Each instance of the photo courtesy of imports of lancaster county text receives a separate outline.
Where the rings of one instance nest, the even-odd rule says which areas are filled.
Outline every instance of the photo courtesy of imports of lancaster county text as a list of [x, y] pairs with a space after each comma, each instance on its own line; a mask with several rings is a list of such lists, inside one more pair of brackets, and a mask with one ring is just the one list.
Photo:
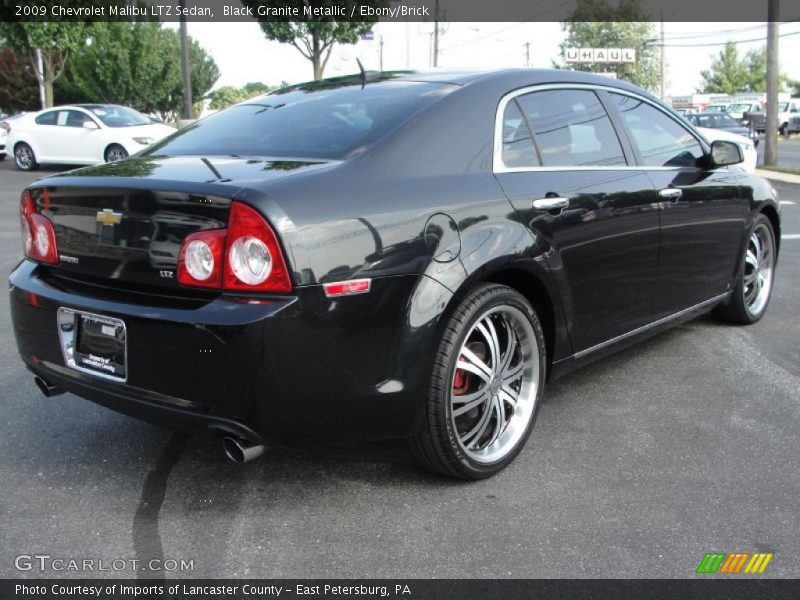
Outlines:
[[800, 594], [800, 8], [798, 1], [626, 0], [0, 0], [0, 274], [7, 291], [0, 299], [0, 600], [484, 600], [529, 599], [798, 600]]

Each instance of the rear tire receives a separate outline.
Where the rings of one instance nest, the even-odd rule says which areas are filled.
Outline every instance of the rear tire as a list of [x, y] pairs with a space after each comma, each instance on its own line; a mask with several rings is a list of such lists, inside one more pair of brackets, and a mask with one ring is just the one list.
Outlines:
[[422, 429], [409, 443], [412, 455], [418, 464], [427, 469], [450, 477], [469, 480], [486, 478], [502, 470], [519, 454], [531, 432], [542, 400], [546, 365], [546, 353], [543, 331], [536, 313], [525, 297], [509, 287], [485, 283], [469, 294], [448, 319], [437, 351], [428, 392], [427, 408]]
[[770, 300], [773, 285], [776, 256], [775, 234], [770, 219], [760, 213], [755, 219], [750, 229], [744, 255], [740, 260], [739, 272], [734, 290], [728, 302], [717, 309], [716, 313], [721, 319], [736, 324], [748, 325], [759, 321], [765, 313]]
[[31, 147], [26, 143], [20, 142], [16, 144], [14, 150], [15, 162], [18, 169], [24, 171], [35, 171], [38, 167], [35, 155]]

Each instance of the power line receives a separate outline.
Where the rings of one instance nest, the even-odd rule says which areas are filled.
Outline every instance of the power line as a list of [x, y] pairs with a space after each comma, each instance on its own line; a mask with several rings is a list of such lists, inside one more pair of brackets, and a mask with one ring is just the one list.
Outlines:
[[[730, 40], [723, 42], [715, 42], [692, 44], [676, 44], [666, 43], [663, 47], [672, 48], [681, 48], [704, 47], [724, 46], [728, 44], [732, 44], [736, 45], [746, 43], [759, 42], [763, 42], [765, 38], [762, 37], [743, 40]], [[777, 37], [788, 37], [798, 35], [800, 35], [800, 31], [790, 32], [781, 34]], [[661, 46], [661, 44], [649, 44], [652, 46]]]

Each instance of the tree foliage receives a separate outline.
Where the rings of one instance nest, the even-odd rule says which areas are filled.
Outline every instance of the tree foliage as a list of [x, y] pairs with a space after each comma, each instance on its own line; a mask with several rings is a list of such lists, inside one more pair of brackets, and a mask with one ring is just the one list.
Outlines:
[[[261, 28], [268, 39], [284, 43], [290, 43], [306, 58], [312, 63], [315, 80], [321, 80], [335, 44], [355, 44], [361, 35], [369, 31], [375, 19], [364, 22], [335, 21], [328, 17], [310, 17], [302, 22], [282, 21], [269, 16], [257, 17]], [[302, 13], [305, 6], [321, 10], [343, 7], [348, 15], [354, 5], [369, 4], [373, 6], [384, 6], [384, 0], [374, 0], [370, 2], [358, 2], [354, 0], [242, 0], [242, 4], [252, 10], [257, 15], [259, 6], [279, 8], [286, 7], [295, 7]]]
[[635, 64], [591, 63], [569, 65], [570, 69], [598, 73], [615, 73], [618, 79], [625, 80], [649, 90], [656, 90], [660, 83], [660, 49], [655, 43], [655, 28], [643, 11], [639, 0], [622, 0], [614, 6], [607, 0], [578, 0], [576, 8], [567, 21], [562, 22], [562, 29], [566, 34], [566, 40], [560, 45], [563, 57], [564, 49], [593, 47], [602, 48], [633, 48], [636, 52], [636, 60]]
[[[127, 105], [146, 113], [156, 113], [163, 119], [171, 119], [182, 110], [183, 89], [180, 62], [180, 40], [178, 31], [164, 28], [157, 22], [98, 22], [92, 28], [90, 42], [71, 58], [66, 76], [59, 89], [60, 95], [72, 101], [106, 102]], [[195, 40], [189, 38], [189, 58], [193, 99], [202, 100], [219, 77], [219, 70], [214, 60], [208, 56]]]
[[10, 46], [0, 46], [0, 113], [5, 112], [12, 113], [22, 111], [31, 111], [40, 109], [38, 83], [30, 61], [27, 57], [17, 54]]
[[239, 88], [232, 86], [223, 86], [212, 92], [208, 95], [210, 101], [209, 108], [213, 110], [221, 110], [235, 104], [256, 96], [263, 95], [277, 88], [258, 82], [250, 82]]
[[[87, 33], [87, 25], [78, 21], [36, 21], [0, 22], [0, 37], [18, 53], [29, 58], [36, 77], [45, 87], [45, 102], [48, 107], [53, 106], [53, 84], [62, 74], [71, 54], [83, 46]], [[39, 70], [36, 54], [37, 49], [41, 52], [43, 69]], [[62, 5], [68, 5], [72, 2], [66, 1]], [[4, 0], [4, 6], [9, 4]]]
[[[767, 58], [765, 45], [758, 49], [748, 51], [742, 59], [735, 44], [729, 41], [714, 59], [709, 69], [701, 72], [703, 82], [698, 91], [702, 93], [717, 93], [732, 94], [744, 92], [764, 92], [766, 88], [766, 66]], [[782, 74], [779, 80], [782, 84], [787, 78]]]

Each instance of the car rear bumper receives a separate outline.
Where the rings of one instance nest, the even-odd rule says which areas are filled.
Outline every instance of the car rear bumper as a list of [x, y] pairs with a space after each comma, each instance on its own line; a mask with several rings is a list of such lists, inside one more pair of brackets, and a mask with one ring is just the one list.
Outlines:
[[[49, 277], [35, 264], [24, 260], [10, 275], [10, 303], [14, 331], [20, 355], [30, 370], [51, 384], [112, 409], [154, 423], [191, 430], [209, 430], [235, 435], [259, 444], [266, 440], [295, 445], [407, 436], [413, 432], [419, 411], [424, 407], [425, 353], [414, 347], [405, 352], [403, 340], [419, 343], [419, 336], [409, 336], [403, 316], [418, 277], [406, 276], [375, 280], [371, 293], [332, 301], [325, 298], [319, 285], [297, 288], [295, 295], [257, 299], [223, 295], [189, 306], [164, 300], [144, 304], [136, 294], [91, 294]], [[127, 381], [111, 381], [67, 367], [57, 329], [58, 308], [88, 312], [123, 320], [127, 330]]]

